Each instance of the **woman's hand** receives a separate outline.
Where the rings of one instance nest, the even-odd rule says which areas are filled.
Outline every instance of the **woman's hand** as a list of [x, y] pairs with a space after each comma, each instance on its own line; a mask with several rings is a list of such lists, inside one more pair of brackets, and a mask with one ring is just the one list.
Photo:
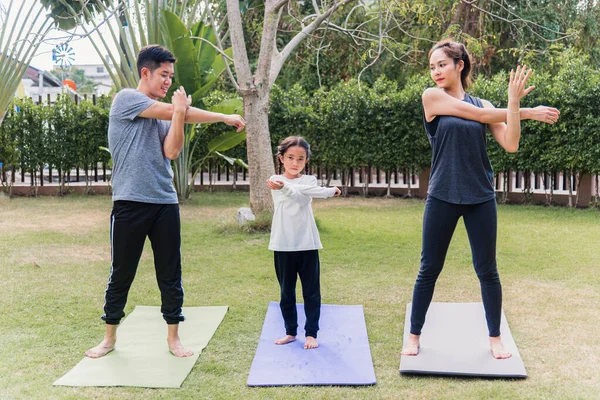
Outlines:
[[284, 184], [284, 182], [282, 181], [272, 181], [269, 179], [266, 181], [268, 186], [271, 190], [279, 190], [283, 188]]
[[341, 190], [337, 187], [333, 187], [335, 188], [335, 192], [334, 197], [339, 197], [341, 194]]
[[517, 66], [516, 71], [511, 70], [509, 83], [508, 90], [508, 101], [518, 102], [522, 98], [532, 91], [536, 86], [529, 86], [528, 88], [524, 88], [528, 79], [532, 73], [532, 69], [527, 70], [526, 66], [524, 64], [523, 67]]
[[[542, 106], [536, 106], [538, 107], [526, 109], [529, 111], [526, 114], [527, 119], [529, 119], [551, 124], [553, 124], [557, 122], [559, 118], [560, 112], [558, 109], [552, 107]], [[522, 115], [525, 114], [522, 110]]]

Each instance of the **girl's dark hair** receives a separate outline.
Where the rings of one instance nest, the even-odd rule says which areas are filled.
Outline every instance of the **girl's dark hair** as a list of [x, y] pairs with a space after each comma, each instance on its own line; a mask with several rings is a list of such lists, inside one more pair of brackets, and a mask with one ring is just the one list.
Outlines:
[[177, 60], [171, 52], [167, 49], [161, 46], [157, 45], [149, 45], [140, 49], [137, 59], [137, 68], [139, 77], [141, 78], [141, 72], [143, 67], [148, 68], [152, 72], [159, 68], [163, 62], [175, 63]]
[[310, 158], [310, 146], [304, 138], [300, 136], [291, 136], [282, 140], [279, 145], [277, 149], [277, 156], [283, 156], [290, 147], [299, 146], [305, 149], [307, 155], [307, 159]]
[[470, 56], [464, 44], [452, 41], [451, 39], [445, 39], [435, 44], [429, 52], [428, 57], [430, 58], [433, 52], [441, 48], [447, 56], [453, 59], [454, 64], [458, 64], [461, 59], [464, 63], [464, 66], [461, 72], [461, 82], [464, 90], [467, 90], [471, 83], [471, 79], [470, 75], [472, 66]]

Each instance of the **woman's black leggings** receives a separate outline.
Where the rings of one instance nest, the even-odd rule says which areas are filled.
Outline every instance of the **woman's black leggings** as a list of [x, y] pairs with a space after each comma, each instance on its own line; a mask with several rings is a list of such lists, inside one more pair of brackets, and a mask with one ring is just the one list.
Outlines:
[[450, 203], [428, 196], [426, 202], [423, 220], [422, 253], [420, 270], [414, 288], [412, 305], [411, 324], [410, 333], [420, 336], [428, 308], [432, 299], [436, 281], [443, 267], [448, 248], [457, 223], [459, 218], [463, 217], [471, 248], [474, 267], [480, 282], [483, 302], [490, 337], [500, 336], [500, 329], [502, 302], [502, 296], [501, 285], [497, 269], [496, 259], [497, 217], [495, 198], [484, 203], [467, 205]]

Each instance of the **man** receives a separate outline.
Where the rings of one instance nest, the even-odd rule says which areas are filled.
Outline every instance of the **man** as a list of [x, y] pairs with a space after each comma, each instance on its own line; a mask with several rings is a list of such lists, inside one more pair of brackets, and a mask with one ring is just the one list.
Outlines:
[[182, 314], [183, 290], [181, 277], [180, 226], [178, 199], [172, 182], [173, 176], [170, 161], [177, 158], [184, 145], [184, 123], [202, 123], [223, 122], [241, 131], [246, 124], [242, 116], [214, 113], [191, 107], [191, 96], [187, 96], [182, 86], [173, 93], [171, 104], [155, 101], [165, 97], [173, 79], [175, 58], [171, 52], [161, 46], [151, 45], [141, 49], [136, 63], [140, 80], [137, 89], [124, 89], [117, 94], [111, 107], [108, 132], [109, 146], [113, 159], [113, 209], [111, 215], [111, 235], [112, 265], [105, 295], [104, 314], [102, 318], [106, 323], [106, 333], [102, 342], [85, 353], [91, 358], [102, 357], [114, 349], [118, 324], [123, 317], [129, 289], [133, 281], [146, 237], [150, 239], [153, 251], [156, 274], [162, 301], [161, 311], [168, 326], [167, 342], [171, 353], [178, 357], [187, 357], [193, 354], [181, 344], [178, 333], [178, 324], [185, 319]]

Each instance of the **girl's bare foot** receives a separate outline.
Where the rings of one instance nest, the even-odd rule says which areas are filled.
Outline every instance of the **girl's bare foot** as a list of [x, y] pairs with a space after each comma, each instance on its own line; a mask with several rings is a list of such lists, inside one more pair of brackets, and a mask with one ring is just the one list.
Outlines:
[[403, 355], [410, 356], [414, 356], [418, 355], [420, 346], [420, 335], [418, 335], [410, 334], [408, 340], [401, 353]]
[[282, 345], [287, 344], [296, 340], [296, 336], [288, 335], [286, 335], [286, 336], [282, 338], [275, 341], [274, 343], [277, 345]]
[[307, 336], [306, 339], [306, 341], [304, 345], [304, 349], [314, 349], [318, 347], [318, 344], [315, 338], [311, 336]]
[[501, 341], [501, 337], [499, 336], [497, 337], [491, 337], [489, 338], [490, 342], [490, 347], [493, 357], [497, 359], [506, 359], [511, 357], [512, 355], [511, 353], [505, 350], [503, 345]]
[[99, 358], [104, 356], [114, 350], [116, 339], [111, 339], [105, 337], [103, 341], [98, 345], [86, 351], [85, 355], [90, 358]]

